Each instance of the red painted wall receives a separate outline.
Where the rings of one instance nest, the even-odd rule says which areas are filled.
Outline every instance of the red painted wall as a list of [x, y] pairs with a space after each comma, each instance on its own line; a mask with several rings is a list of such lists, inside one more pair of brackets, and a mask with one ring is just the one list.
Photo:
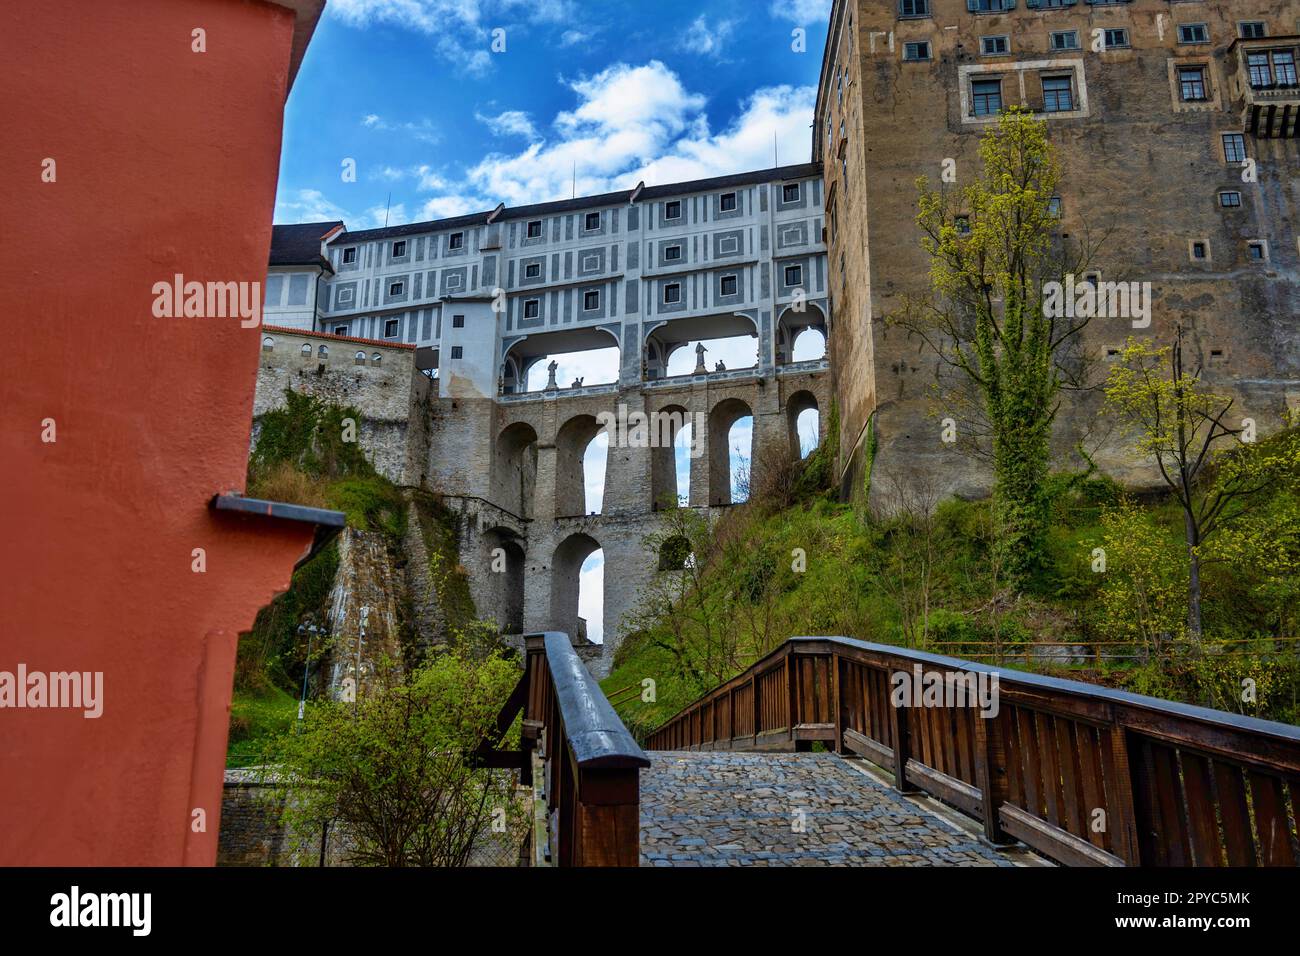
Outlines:
[[[293, 564], [309, 546], [312, 527], [254, 518], [219, 518], [208, 510], [214, 493], [243, 489], [260, 333], [232, 318], [155, 318], [153, 284], [173, 278], [261, 283], [265, 278], [295, 15], [281, 6], [254, 0], [98, 0], [91, 2], [8, 1], [0, 11], [5, 87], [0, 103], [0, 182], [4, 183], [4, 223], [0, 230], [0, 281], [6, 316], [0, 375], [0, 671], [103, 671], [105, 704], [98, 720], [67, 710], [0, 709], [0, 864], [211, 865], [215, 856], [236, 637], [289, 578]], [[194, 548], [206, 549], [206, 574], [190, 570]], [[206, 30], [206, 53], [192, 52], [193, 29]], [[55, 159], [56, 182], [41, 181], [44, 159]], [[206, 810], [206, 832], [193, 832], [193, 809]], [[44, 419], [56, 422], [56, 442], [42, 442]]]

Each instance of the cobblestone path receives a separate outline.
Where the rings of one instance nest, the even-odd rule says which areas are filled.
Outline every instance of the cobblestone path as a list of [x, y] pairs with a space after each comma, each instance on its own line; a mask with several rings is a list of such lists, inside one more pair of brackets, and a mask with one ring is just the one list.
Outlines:
[[795, 865], [892, 866], [957, 865], [1012, 866], [1010, 859], [949, 825], [829, 753], [650, 752], [652, 766], [641, 775], [641, 863], [650, 866], [791, 866]]

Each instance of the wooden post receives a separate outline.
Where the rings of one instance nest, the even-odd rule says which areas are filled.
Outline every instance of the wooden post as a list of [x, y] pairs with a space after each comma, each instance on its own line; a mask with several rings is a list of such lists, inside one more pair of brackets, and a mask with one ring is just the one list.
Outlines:
[[1103, 742], [1103, 746], [1108, 746], [1111, 766], [1106, 769], [1112, 770], [1113, 787], [1107, 788], [1110, 805], [1110, 818], [1108, 822], [1114, 835], [1114, 845], [1115, 855], [1120, 856], [1128, 866], [1142, 866], [1137, 821], [1125, 727], [1115, 722], [1104, 733], [1109, 739]]
[[1002, 830], [999, 815], [999, 808], [1008, 798], [1006, 739], [1003, 716], [987, 717], [977, 712], [973, 719], [975, 735], [976, 784], [981, 792], [981, 804], [985, 838], [991, 843], [1000, 845], [1013, 842]]
[[639, 866], [640, 855], [639, 768], [580, 768], [578, 773], [573, 862], [574, 866]]
[[[910, 745], [908, 719], [908, 706], [894, 706], [891, 694], [886, 703], [889, 711], [892, 735], [894, 741], [893, 756], [893, 768], [896, 789], [903, 793], [915, 792], [916, 788], [909, 784], [906, 778], [906, 764], [910, 757]], [[887, 680], [886, 685], [887, 694], [889, 685]]]
[[844, 751], [842, 710], [840, 695], [840, 656], [833, 652], [830, 656], [831, 677], [830, 682], [830, 712], [831, 722], [834, 726], [834, 752], [841, 755]]

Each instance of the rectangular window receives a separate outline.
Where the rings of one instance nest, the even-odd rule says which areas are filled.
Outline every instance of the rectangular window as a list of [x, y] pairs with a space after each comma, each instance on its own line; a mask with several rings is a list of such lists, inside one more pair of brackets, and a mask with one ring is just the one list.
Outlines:
[[664, 204], [664, 220], [675, 220], [681, 218], [682, 210], [682, 206], [680, 201], [669, 201]]
[[526, 238], [540, 238], [542, 235], [542, 221], [538, 220], [528, 222], [526, 229]]
[[1205, 67], [1180, 67], [1178, 71], [1181, 99], [1185, 102], [1202, 102], [1208, 100], [1205, 79]]
[[738, 277], [734, 275], [726, 275], [721, 278], [720, 283], [720, 295], [725, 296], [729, 296], [736, 295], [738, 291]]
[[967, 7], [970, 12], [983, 13], [988, 13], [1003, 12], [1014, 8], [1015, 0], [967, 0]]
[[524, 318], [537, 318], [540, 314], [540, 299], [529, 299], [524, 302], [524, 309], [523, 314]]
[[396, 338], [399, 333], [399, 320], [395, 319], [385, 320], [384, 327], [384, 338]]
[[1198, 260], [1203, 260], [1207, 258], [1207, 244], [1202, 241], [1197, 241], [1192, 243], [1192, 258]]
[[680, 303], [681, 299], [681, 285], [677, 283], [671, 283], [664, 286], [663, 293], [663, 302], [666, 304]]
[[536, 278], [540, 277], [541, 269], [540, 263], [528, 263], [525, 267], [525, 278]]
[[598, 230], [601, 225], [601, 215], [597, 212], [586, 214], [584, 222], [584, 229], [588, 231]]
[[340, 289], [337, 300], [337, 304], [341, 306], [351, 304], [353, 300], [354, 290], [350, 289]]
[[987, 56], [1004, 55], [1009, 53], [1009, 37], [1005, 35], [981, 36], [981, 54]]
[[1266, 88], [1272, 85], [1272, 72], [1270, 59], [1266, 51], [1257, 53], [1248, 53], [1247, 59], [1249, 83], [1252, 88]]
[[342, 258], [342, 262], [346, 264], [351, 264], [356, 262], [357, 258], [357, 247], [350, 247], [343, 250]]
[[446, 279], [446, 288], [449, 290], [455, 290], [460, 288], [462, 284], [462, 276], [458, 274], [449, 274]]
[[455, 250], [463, 248], [464, 244], [464, 235], [461, 231], [450, 235], [448, 242], [449, 249]]
[[796, 183], [783, 184], [782, 195], [782, 199], [783, 203], [791, 203], [800, 201], [800, 185]]
[[1222, 134], [1225, 162], [1232, 164], [1244, 163], [1247, 157], [1244, 134], [1232, 133]]
[[729, 236], [718, 240], [716, 251], [718, 255], [731, 255], [736, 253], [739, 248], [739, 243], [737, 237]]
[[972, 95], [974, 115], [979, 116], [986, 116], [995, 115], [1002, 110], [1001, 79], [972, 81]]
[[1208, 26], [1202, 23], [1179, 25], [1178, 30], [1179, 43], [1184, 44], [1203, 44], [1209, 42]]
[[1240, 191], [1224, 191], [1219, 194], [1221, 206], [1225, 208], [1237, 208], [1241, 206], [1242, 202], [1242, 197]]
[[1266, 37], [1267, 33], [1266, 23], [1259, 21], [1245, 21], [1239, 23], [1239, 34], [1241, 38], [1248, 39], [1258, 39]]
[[904, 47], [904, 60], [912, 62], [927, 61], [931, 60], [931, 47], [928, 41], [907, 42]]
[[1297, 76], [1295, 55], [1293, 51], [1287, 50], [1278, 50], [1271, 53], [1273, 66], [1274, 80], [1278, 86], [1288, 87], [1297, 86]]
[[451, 351], [451, 359], [458, 360], [463, 358], [463, 346], [452, 346]]
[[452, 328], [457, 329], [464, 328], [465, 322], [465, 315], [453, 315], [452, 320]]
[[400, 258], [405, 256], [407, 252], [407, 242], [404, 240], [392, 242], [391, 250], [391, 258]]
[[1061, 197], [1054, 196], [1049, 199], [1048, 208], [1048, 214], [1054, 218], [1061, 218], [1063, 210], [1063, 203]]
[[802, 284], [802, 265], [790, 265], [785, 267], [784, 272], [785, 285], [788, 287], [796, 287]]
[[345, 323], [344, 325], [336, 325], [334, 328], [334, 335], [346, 336], [348, 331], [348, 327]]
[[1265, 243], [1256, 241], [1248, 243], [1248, 255], [1250, 260], [1255, 261], [1263, 261], [1267, 259], [1267, 252]]
[[1051, 33], [1050, 48], [1054, 51], [1059, 51], [1076, 50], [1080, 49], [1079, 35], [1077, 31], [1059, 31]]
[[1070, 77], [1043, 77], [1042, 82], [1045, 112], [1064, 112], [1073, 110], [1072, 86]]
[[737, 209], [737, 194], [733, 192], [723, 194], [720, 198], [720, 210], [724, 212], [733, 211]]
[[1107, 29], [1104, 33], [1104, 44], [1106, 49], [1113, 49], [1126, 48], [1130, 46], [1129, 33], [1127, 29], [1123, 28]]
[[388, 289], [388, 294], [391, 296], [395, 296], [402, 295], [404, 291], [404, 281], [396, 281], [390, 283]]
[[664, 257], [665, 261], [676, 261], [681, 259], [682, 255], [682, 247], [679, 245], [671, 245], [664, 248]]
[[900, 0], [899, 5], [899, 15], [902, 17], [917, 17], [928, 16], [930, 13], [930, 4], [929, 0]]
[[600, 307], [600, 294], [598, 290], [585, 291], [583, 303], [584, 311], [597, 311]]

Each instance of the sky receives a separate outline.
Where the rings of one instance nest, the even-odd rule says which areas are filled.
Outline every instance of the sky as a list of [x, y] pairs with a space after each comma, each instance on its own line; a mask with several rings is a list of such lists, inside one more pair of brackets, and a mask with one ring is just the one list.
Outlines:
[[[832, 0], [329, 0], [287, 103], [275, 216], [277, 224], [341, 219], [353, 230], [456, 216], [467, 213], [584, 195], [702, 178], [809, 161], [813, 105]], [[616, 349], [556, 356], [561, 386], [583, 376], [585, 385], [615, 380]], [[602, 555], [597, 551], [583, 567], [580, 606], [592, 639], [601, 640]], [[730, 369], [754, 364], [754, 338], [707, 342], [709, 368], [719, 359]], [[587, 459], [589, 501], [599, 501], [605, 447], [594, 442]], [[730, 435], [732, 446], [748, 451], [750, 422], [746, 418]], [[673, 357], [691, 368], [669, 368], [669, 374], [687, 374], [694, 365], [694, 342]], [[805, 335], [794, 358], [817, 357], [823, 347]]]

